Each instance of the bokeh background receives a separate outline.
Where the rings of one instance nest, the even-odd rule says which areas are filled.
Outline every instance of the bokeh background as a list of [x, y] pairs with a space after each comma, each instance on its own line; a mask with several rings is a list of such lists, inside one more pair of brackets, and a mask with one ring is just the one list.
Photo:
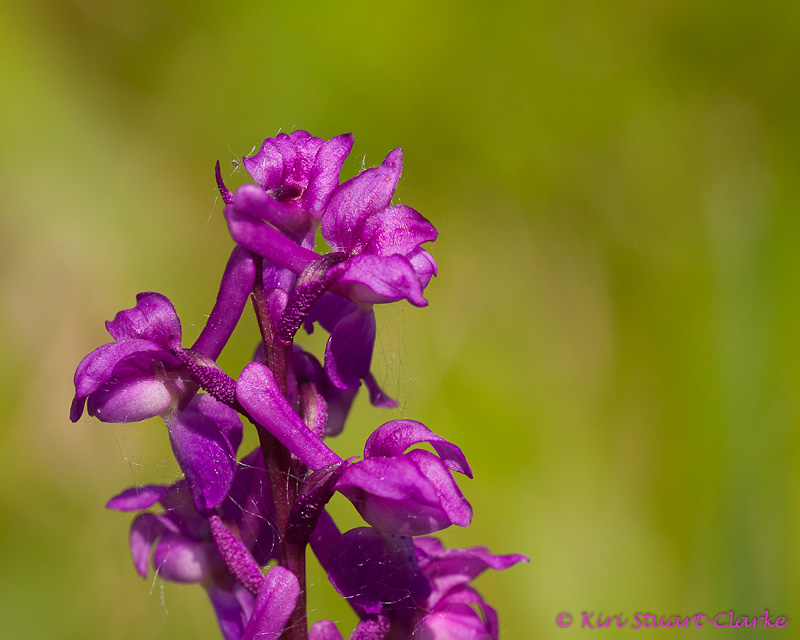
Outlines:
[[[107, 497], [134, 483], [174, 481], [178, 474], [162, 424], [105, 425], [87, 417], [72, 425], [67, 418], [73, 369], [84, 355], [108, 339], [102, 324], [148, 289], [171, 296], [182, 319], [187, 343], [201, 330], [231, 245], [212, 173], [217, 158], [232, 186], [245, 180], [235, 163], [267, 137], [301, 127], [325, 138], [351, 130], [357, 138], [345, 175], [376, 164], [395, 146], [404, 147], [406, 167], [397, 197], [426, 215], [441, 232], [432, 250], [441, 268], [424, 311], [403, 303], [381, 309], [375, 362], [382, 382], [402, 401], [397, 412], [372, 409], [361, 399], [338, 450], [351, 455], [369, 430], [391, 417], [414, 417], [463, 446], [477, 477], [461, 484], [476, 510], [472, 527], [443, 534], [450, 545], [487, 544], [497, 553], [525, 552], [532, 563], [480, 579], [476, 585], [500, 613], [503, 638], [577, 637], [581, 611], [610, 615], [760, 614], [765, 608], [798, 624], [800, 411], [800, 124], [800, 3], [719, 1], [521, 2], [237, 2], [40, 0], [34, 4], [0, 0], [0, 141], [2, 350], [0, 460], [0, 617], [5, 638], [197, 639], [219, 637], [202, 590], [137, 578], [127, 552], [128, 516], [103, 510]], [[353, 620], [318, 573], [313, 575], [312, 618], [334, 617], [347, 632]], [[255, 325], [244, 324], [221, 363], [235, 375], [243, 367], [255, 341]], [[563, 611], [579, 619], [570, 630], [557, 629], [554, 620]], [[705, 628], [691, 637], [735, 636]]]

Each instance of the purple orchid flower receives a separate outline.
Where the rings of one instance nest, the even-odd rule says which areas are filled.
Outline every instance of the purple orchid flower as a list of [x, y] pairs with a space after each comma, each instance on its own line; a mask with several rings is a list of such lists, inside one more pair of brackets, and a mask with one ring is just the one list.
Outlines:
[[155, 293], [142, 293], [137, 296], [137, 305], [132, 309], [121, 311], [105, 325], [115, 342], [101, 346], [83, 359], [77, 368], [74, 379], [76, 392], [72, 404], [70, 418], [74, 422], [80, 418], [88, 401], [88, 413], [106, 422], [135, 422], [162, 414], [172, 405], [179, 406], [184, 399], [188, 400], [196, 387], [185, 372], [179, 359], [168, 350], [171, 337], [181, 338], [181, 326], [172, 304], [165, 296]]
[[404, 619], [393, 616], [391, 630], [386, 640], [453, 640], [463, 638], [473, 640], [498, 640], [498, 621], [496, 613], [469, 584], [487, 569], [504, 570], [520, 562], [529, 562], [528, 558], [519, 554], [493, 555], [484, 547], [464, 549], [446, 549], [438, 539], [432, 537], [414, 538], [417, 559], [419, 566], [431, 585], [431, 593], [415, 615]]
[[419, 569], [415, 556], [412, 538], [385, 534], [373, 528], [361, 527], [341, 534], [333, 545], [325, 567], [331, 582], [336, 590], [355, 608], [363, 615], [382, 615], [403, 618], [412, 614], [430, 594], [431, 590], [429, 582]]
[[[365, 521], [381, 531], [406, 536], [429, 534], [453, 525], [468, 526], [472, 517], [471, 506], [459, 489], [452, 474], [454, 470], [472, 479], [472, 472], [460, 448], [434, 433], [420, 422], [409, 420], [392, 420], [375, 430], [366, 442], [363, 460], [348, 466], [337, 483], [336, 489], [350, 499]], [[429, 443], [438, 455], [422, 449], [405, 450], [418, 443]]]
[[[130, 547], [136, 570], [143, 578], [147, 577], [149, 560], [161, 578], [180, 583], [199, 583], [206, 589], [226, 640], [261, 637], [257, 632], [274, 634], [263, 636], [278, 638], [292, 612], [297, 596], [297, 579], [283, 568], [275, 567], [264, 577], [259, 568], [277, 557], [278, 542], [275, 535], [272, 497], [260, 450], [255, 450], [238, 463], [235, 479], [228, 495], [219, 507], [218, 515], [197, 511], [186, 481], [182, 480], [170, 486], [149, 485], [127, 489], [110, 500], [106, 507], [116, 510], [140, 512], [133, 521], [130, 536]], [[220, 544], [219, 527], [237, 542], [236, 554], [230, 551], [231, 545]], [[163, 512], [146, 511], [159, 503]]]
[[402, 171], [402, 150], [397, 148], [390, 152], [379, 167], [368, 169], [339, 186], [333, 193], [321, 221], [321, 228], [324, 239], [334, 252], [344, 253], [349, 258], [335, 268], [335, 279], [340, 290], [345, 289], [348, 297], [356, 301], [371, 304], [407, 299], [418, 307], [428, 304], [422, 296], [422, 290], [435, 271], [435, 263], [419, 245], [436, 240], [437, 232], [431, 223], [415, 210], [405, 205], [390, 205]]
[[[160, 415], [164, 418], [174, 453], [187, 479], [196, 507], [201, 510], [214, 508], [224, 500], [233, 480], [236, 466], [235, 453], [242, 439], [242, 426], [236, 411], [208, 395], [196, 395], [198, 387], [180, 355], [186, 356], [180, 347], [181, 325], [170, 299], [156, 293], [138, 294], [136, 307], [119, 312], [106, 326], [115, 342], [104, 345], [89, 354], [78, 366], [74, 379], [76, 391], [70, 418], [77, 422], [87, 404], [89, 414], [107, 422], [134, 422]], [[249, 285], [252, 261], [235, 251], [226, 270], [218, 302], [198, 342], [216, 356], [241, 315], [243, 293]], [[233, 307], [224, 312], [220, 307]]]
[[375, 338], [375, 320], [372, 304], [407, 299], [418, 307], [427, 305], [422, 292], [437, 271], [435, 260], [419, 245], [436, 240], [437, 232], [433, 225], [415, 210], [405, 205], [391, 205], [391, 201], [402, 171], [402, 151], [398, 147], [388, 155], [380, 167], [368, 169], [340, 186], [332, 195], [321, 224], [323, 236], [333, 250], [347, 255], [348, 259], [334, 267], [328, 275], [335, 281], [338, 293], [343, 293], [359, 304], [350, 306], [347, 313], [319, 314], [324, 326], [331, 332], [326, 349], [325, 366], [332, 383], [341, 388], [354, 388], [360, 384], [360, 379], [368, 379]]
[[412, 538], [387, 534], [370, 527], [356, 528], [341, 534], [327, 511], [321, 513], [315, 529], [310, 538], [312, 549], [337, 592], [343, 596], [355, 611], [361, 620], [373, 619], [379, 616], [404, 618], [415, 612], [431, 594], [431, 586], [418, 564]]
[[228, 406], [208, 395], [198, 393], [183, 410], [173, 412], [169, 411], [163, 415], [169, 434], [170, 442], [177, 461], [185, 475], [196, 508], [202, 512], [210, 510], [222, 503], [231, 489], [236, 471], [236, 452], [242, 440], [242, 427], [238, 413]]
[[[431, 537], [414, 538], [390, 536], [368, 528], [359, 528], [341, 535], [330, 516], [324, 511], [311, 538], [312, 549], [338, 592], [345, 597], [361, 620], [360, 626], [382, 621], [386, 624], [381, 638], [400, 640], [458, 640], [463, 639], [497, 640], [498, 626], [496, 613], [469, 584], [487, 569], [502, 570], [529, 559], [521, 555], [494, 555], [482, 547], [447, 550], [438, 539]], [[332, 623], [320, 624], [319, 640], [332, 640], [342, 637]]]
[[282, 133], [264, 141], [260, 150], [255, 156], [243, 158], [243, 162], [252, 179], [276, 201], [291, 205], [309, 213], [318, 219], [321, 215], [333, 190], [338, 186], [339, 175], [343, 163], [352, 148], [353, 134], [343, 134], [325, 141], [300, 130], [287, 134]]
[[[379, 167], [368, 169], [329, 192], [333, 180], [326, 181], [322, 196], [314, 198], [320, 203], [322, 236], [335, 253], [341, 255], [344, 261], [335, 267], [333, 291], [358, 302], [372, 304], [406, 299], [418, 306], [426, 306], [422, 291], [436, 271], [435, 260], [419, 245], [437, 239], [436, 229], [413, 208], [403, 205], [391, 205], [391, 200], [402, 170], [402, 150], [398, 148], [389, 154]], [[274, 198], [254, 185], [242, 185], [232, 197], [224, 212], [232, 235], [237, 243], [276, 264], [299, 274], [319, 256], [305, 246], [301, 246], [281, 232], [292, 229], [272, 210]], [[297, 187], [290, 187], [289, 192], [297, 194]]]
[[[362, 379], [368, 383], [372, 397], [389, 404], [369, 373], [375, 337], [375, 320], [371, 305], [405, 299], [418, 306], [427, 304], [422, 292], [437, 271], [435, 260], [420, 245], [437, 239], [436, 229], [413, 208], [403, 205], [390, 205], [402, 171], [402, 149], [391, 151], [379, 167], [368, 169], [337, 187], [334, 181], [345, 155], [343, 142], [336, 138], [327, 142], [307, 137], [306, 132], [296, 132], [291, 135], [265, 141], [258, 155], [244, 160], [251, 175], [261, 187], [244, 185], [228, 198], [225, 213], [232, 236], [238, 243], [275, 264], [300, 275], [319, 259], [313, 251], [313, 232], [310, 221], [321, 217], [322, 235], [339, 261], [325, 276], [332, 291], [358, 303], [345, 309], [318, 309], [316, 316], [331, 333], [326, 351], [325, 366], [332, 383], [342, 389], [358, 388]], [[271, 194], [290, 194], [299, 204], [284, 210]], [[310, 216], [301, 210], [309, 192], [317, 205]], [[337, 162], [319, 160], [327, 148]], [[316, 175], [314, 168], [320, 162], [327, 170]], [[324, 174], [327, 178], [318, 185], [314, 178]], [[304, 240], [298, 240], [297, 229], [302, 229]], [[347, 137], [347, 153], [353, 137]]]
[[342, 164], [352, 148], [353, 134], [344, 134], [326, 141], [312, 136], [306, 132], [298, 130], [287, 135], [282, 133], [275, 137], [265, 140], [256, 156], [242, 158], [244, 166], [257, 185], [242, 185], [233, 196], [223, 185], [218, 171], [218, 182], [226, 204], [234, 203], [237, 209], [245, 211], [251, 216], [265, 221], [305, 248], [312, 249], [318, 222], [333, 191], [338, 185]]
[[[461, 493], [451, 473], [455, 470], [472, 478], [472, 473], [460, 449], [432, 432], [424, 424], [409, 420], [393, 420], [379, 427], [367, 440], [363, 460], [348, 465], [336, 482], [336, 489], [348, 497], [367, 523], [385, 533], [400, 535], [420, 535], [433, 532], [454, 524], [466, 527], [472, 519], [471, 507]], [[324, 444], [322, 438], [307, 427], [278, 389], [271, 371], [261, 363], [251, 363], [244, 369], [237, 382], [236, 397], [241, 406], [295, 456], [313, 471], [331, 465], [342, 465], [346, 462]], [[409, 446], [423, 442], [430, 443], [438, 455], [419, 449], [405, 453]]]
[[[101, 346], [83, 359], [76, 370], [74, 381], [76, 391], [70, 414], [73, 423], [80, 418], [88, 401], [88, 413], [106, 422], [136, 422], [162, 414], [171, 408], [182, 409], [198, 389], [172, 347], [181, 340], [182, 327], [174, 307], [168, 298], [158, 293], [138, 293], [136, 307], [118, 312], [112, 321], [106, 322], [106, 327], [115, 342]], [[254, 283], [255, 273], [253, 259], [246, 250], [236, 247], [232, 253], [223, 275], [217, 300], [207, 323], [192, 349], [205, 358], [213, 361], [218, 357], [238, 322]]]

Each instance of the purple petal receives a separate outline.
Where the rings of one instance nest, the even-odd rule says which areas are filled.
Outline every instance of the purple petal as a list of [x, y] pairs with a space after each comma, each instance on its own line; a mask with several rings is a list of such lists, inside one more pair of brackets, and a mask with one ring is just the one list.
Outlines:
[[161, 485], [148, 484], [143, 486], [128, 488], [110, 499], [106, 504], [106, 508], [121, 511], [140, 511], [148, 508], [152, 506], [162, 498], [168, 492], [168, 487]]
[[237, 211], [234, 205], [227, 205], [224, 211], [231, 235], [235, 241], [247, 249], [269, 260], [277, 265], [288, 269], [297, 274], [301, 274], [308, 264], [319, 258], [317, 254], [300, 246], [288, 238], [275, 228], [249, 214]]
[[[326, 142], [319, 138], [311, 136], [305, 131], [299, 130], [288, 134], [280, 133], [274, 138], [265, 140], [258, 154], [250, 158], [244, 158], [244, 164], [249, 173], [263, 189], [270, 192], [279, 200], [298, 197], [310, 187], [326, 198], [338, 184], [338, 173], [342, 163], [349, 150], [346, 135]], [[329, 186], [326, 173], [333, 173], [334, 183]], [[324, 199], [320, 198], [310, 203], [324, 206]], [[301, 203], [308, 210], [306, 201]]]
[[529, 562], [529, 558], [520, 554], [512, 554], [500, 555], [492, 554], [486, 547], [474, 547], [463, 549], [449, 549], [435, 561], [436, 568], [435, 572], [441, 576], [457, 574], [466, 577], [471, 581], [486, 569], [505, 570], [521, 562]]
[[311, 627], [309, 633], [309, 640], [343, 640], [343, 637], [334, 623], [329, 620], [321, 620], [314, 623]]
[[213, 422], [220, 430], [229, 443], [234, 453], [238, 450], [242, 440], [243, 430], [238, 412], [221, 402], [220, 402], [209, 396], [203, 394], [195, 396], [190, 405], [197, 406], [201, 414]]
[[329, 392], [326, 397], [328, 412], [324, 435], [327, 437], [332, 437], [338, 435], [342, 432], [348, 414], [357, 393], [357, 389], [339, 389], [331, 385]]
[[[430, 613], [423, 618], [414, 634], [414, 639], [437, 640], [450, 640], [454, 638], [468, 638], [476, 640], [498, 640], [498, 625], [496, 612], [474, 591], [468, 588], [463, 588], [453, 593]], [[484, 615], [483, 619], [473, 606], [480, 608]]]
[[308, 184], [313, 165], [324, 142], [321, 138], [311, 136], [307, 131], [297, 130], [288, 135], [284, 134], [278, 134], [277, 139], [288, 144], [280, 148], [285, 149], [290, 146], [291, 160], [287, 149], [284, 153], [284, 161], [286, 168], [284, 179], [285, 184], [297, 187], [301, 190], [305, 190]]
[[174, 533], [183, 535], [197, 540], [209, 538], [208, 521], [206, 516], [199, 513], [194, 504], [187, 480], [184, 478], [169, 487], [168, 491], [160, 502], [166, 512], [158, 516], [167, 528]]
[[370, 399], [370, 403], [374, 406], [381, 408], [392, 408], [397, 406], [397, 401], [387, 395], [377, 382], [372, 374], [370, 372], [368, 375], [364, 376], [363, 381], [368, 390]]
[[325, 239], [334, 250], [350, 252], [361, 242], [362, 225], [369, 216], [389, 206], [402, 171], [402, 150], [398, 148], [388, 154], [380, 167], [368, 169], [339, 186], [332, 195], [321, 221], [322, 232]]
[[258, 423], [264, 427], [305, 464], [312, 469], [316, 469], [340, 462], [342, 459], [326, 446], [303, 422], [279, 390], [270, 369], [259, 363], [250, 363], [242, 372], [237, 382], [237, 399], [242, 406]]
[[173, 397], [170, 391], [162, 380], [152, 378], [130, 378], [109, 383], [89, 396], [88, 403], [88, 413], [104, 422], [113, 423], [127, 423], [141, 421], [164, 413], [172, 403]]
[[[297, 275], [284, 267], [280, 267], [266, 260], [263, 260], [262, 279], [265, 291], [271, 293], [279, 291], [284, 295], [289, 296], [287, 292], [293, 289], [297, 280]], [[281, 308], [274, 317], [280, 317]], [[285, 300], [282, 305], [285, 306]]]
[[351, 501], [367, 523], [383, 532], [398, 535], [424, 535], [450, 526], [452, 522], [442, 505], [436, 488], [406, 455], [392, 458], [370, 458], [349, 466], [337, 484], [337, 489]]
[[353, 145], [353, 134], [343, 134], [327, 141], [318, 149], [314, 163], [310, 171], [308, 185], [302, 199], [303, 208], [319, 218], [325, 208], [332, 193], [339, 183], [339, 175], [343, 164]]
[[239, 187], [234, 195], [233, 205], [238, 212], [266, 221], [278, 229], [288, 234], [292, 234], [305, 231], [311, 223], [311, 217], [291, 201], [278, 201], [256, 185], [246, 184]]
[[132, 557], [137, 573], [144, 578], [147, 578], [148, 568], [148, 562], [150, 555], [152, 546], [156, 539], [164, 533], [165, 528], [157, 516], [148, 513], [144, 513], [137, 516], [132, 522], [129, 539]]
[[341, 535], [334, 521], [327, 511], [323, 510], [319, 518], [315, 529], [310, 538], [309, 543], [314, 553], [323, 569], [328, 572], [330, 567], [329, 563], [332, 550], [336, 542]]
[[306, 329], [308, 333], [312, 333], [313, 329], [310, 323], [315, 321], [319, 323], [326, 331], [331, 332], [338, 322], [345, 317], [357, 310], [357, 304], [348, 298], [333, 293], [325, 292], [314, 304], [307, 318]]
[[255, 281], [255, 266], [251, 254], [237, 245], [232, 252], [224, 272], [214, 307], [203, 330], [192, 348], [210, 358], [216, 360], [224, 347], [238, 322], [247, 303]]
[[453, 477], [451, 472], [442, 460], [428, 451], [416, 449], [406, 454], [420, 470], [423, 475], [432, 483], [439, 497], [440, 503], [451, 523], [464, 527], [470, 524], [472, 517], [472, 509], [470, 503], [465, 499]]
[[[239, 593], [212, 585], [208, 589], [208, 594], [217, 617], [218, 622], [224, 640], [240, 640], [244, 631], [248, 616], [241, 606]], [[254, 602], [255, 598], [247, 591], [239, 587], [239, 591], [243, 591]], [[252, 602], [249, 608], [252, 609]]]
[[331, 271], [336, 280], [333, 290], [357, 302], [375, 304], [407, 299], [416, 306], [426, 306], [427, 302], [422, 294], [423, 289], [419, 278], [408, 260], [401, 255], [383, 256], [360, 254], [342, 263]]
[[[111, 343], [103, 345], [89, 354], [79, 363], [74, 376], [74, 383], [76, 391], [71, 410], [70, 417], [73, 422], [77, 421], [83, 412], [86, 398], [114, 377], [116, 366], [138, 353], [162, 351], [161, 347], [151, 341], [143, 340], [131, 340], [121, 343]], [[159, 357], [154, 354], [150, 357], [155, 360]], [[174, 363], [179, 364], [178, 360], [173, 357]]]
[[208, 573], [209, 558], [216, 554], [213, 544], [189, 538], [180, 533], [165, 532], [155, 546], [153, 554], [153, 563], [160, 576], [169, 581], [185, 583], [193, 583], [201, 581]]
[[172, 303], [168, 298], [158, 293], [147, 292], [138, 294], [136, 307], [118, 312], [113, 320], [106, 323], [106, 327], [110, 335], [118, 342], [135, 339], [148, 340], [154, 342], [166, 350], [171, 336], [181, 337], [181, 325]]
[[235, 411], [208, 395], [197, 395], [185, 409], [165, 418], [170, 436], [170, 441], [177, 460], [187, 479], [195, 506], [201, 514], [223, 502], [232, 484], [236, 468], [235, 450], [241, 439], [241, 424]]
[[360, 378], [368, 376], [376, 333], [376, 325], [374, 313], [371, 307], [359, 308], [336, 324], [327, 343], [325, 358], [325, 369], [332, 384], [341, 389], [352, 389], [360, 386]]
[[432, 536], [422, 536], [414, 538], [415, 547], [421, 566], [426, 566], [426, 564], [446, 556], [449, 550], [444, 545], [440, 539]]
[[366, 441], [364, 453], [366, 458], [395, 456], [403, 453], [412, 445], [424, 442], [431, 444], [449, 469], [460, 472], [472, 478], [472, 472], [460, 448], [433, 432], [422, 423], [412, 420], [392, 420], [382, 425], [375, 430]]
[[428, 537], [421, 537], [414, 540], [416, 550], [420, 565], [433, 584], [434, 591], [429, 601], [429, 606], [435, 606], [436, 602], [451, 591], [472, 581], [489, 568], [496, 570], [505, 570], [518, 563], [530, 561], [527, 557], [519, 554], [497, 555], [491, 554], [484, 546], [464, 549], [446, 549], [439, 539]]
[[263, 142], [259, 151], [255, 156], [249, 157], [243, 157], [243, 163], [251, 178], [264, 189], [266, 190], [276, 187], [282, 183], [284, 174], [284, 160], [283, 155], [280, 149], [276, 144], [274, 139], [267, 139]]
[[339, 537], [332, 550], [328, 570], [329, 578], [337, 592], [366, 614], [373, 615], [390, 611], [398, 617], [406, 617], [425, 601], [431, 592], [430, 584], [421, 572], [417, 563], [411, 538], [385, 534], [368, 527], [361, 527], [347, 532]]
[[279, 133], [276, 137], [272, 139], [272, 144], [281, 156], [282, 160], [283, 170], [278, 183], [272, 186], [265, 188], [272, 189], [279, 189], [287, 184], [296, 162], [297, 152], [293, 143], [293, 138], [309, 138], [310, 136], [306, 131], [296, 131], [291, 134]]
[[295, 575], [288, 570], [280, 566], [276, 566], [269, 570], [259, 591], [252, 614], [243, 635], [241, 640], [278, 640], [284, 629], [295, 607], [299, 593], [299, 584]]
[[234, 482], [225, 501], [219, 508], [219, 512], [223, 519], [236, 522], [242, 540], [260, 566], [267, 564], [278, 552], [279, 547], [276, 530], [272, 495], [260, 448], [257, 448], [239, 461]]
[[438, 275], [438, 268], [436, 262], [429, 252], [421, 248], [417, 248], [405, 256], [412, 266], [420, 280], [423, 290], [427, 287], [432, 277]]
[[361, 235], [362, 251], [378, 255], [386, 256], [396, 254], [405, 255], [418, 248], [420, 244], [435, 240], [438, 234], [434, 226], [413, 208], [403, 205], [395, 205], [379, 211], [370, 216], [365, 221]]

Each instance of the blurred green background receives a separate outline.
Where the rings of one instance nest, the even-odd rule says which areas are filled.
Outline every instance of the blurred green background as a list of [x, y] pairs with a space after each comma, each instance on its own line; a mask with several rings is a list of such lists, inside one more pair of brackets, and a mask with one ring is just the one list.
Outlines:
[[[103, 510], [107, 497], [134, 483], [172, 481], [178, 476], [162, 423], [107, 425], [86, 417], [74, 425], [67, 420], [74, 368], [83, 356], [108, 339], [102, 324], [148, 289], [169, 295], [183, 320], [186, 345], [201, 329], [231, 245], [212, 175], [217, 158], [232, 186], [245, 179], [233, 162], [275, 133], [301, 128], [325, 138], [352, 130], [357, 140], [345, 174], [376, 164], [396, 145], [404, 148], [406, 169], [396, 196], [428, 217], [441, 231], [433, 249], [441, 274], [428, 288], [429, 309], [402, 304], [381, 308], [375, 360], [381, 381], [402, 401], [398, 411], [378, 412], [361, 399], [338, 451], [352, 455], [369, 430], [392, 417], [415, 417], [463, 447], [477, 476], [460, 484], [476, 510], [472, 527], [443, 534], [450, 545], [487, 544], [496, 553], [525, 552], [532, 563], [480, 579], [476, 585], [499, 612], [504, 638], [567, 638], [579, 635], [580, 613], [684, 615], [724, 613], [798, 615], [800, 316], [800, 82], [800, 2], [572, 2], [200, 2], [53, 0], [25, 3], [0, 0], [0, 190], [3, 202], [0, 247], [3, 353], [0, 482], [0, 618], [5, 638], [197, 639], [219, 637], [202, 590], [137, 578], [127, 551], [128, 516]], [[311, 616], [336, 618], [345, 633], [353, 622], [318, 574], [314, 575]], [[244, 366], [256, 338], [255, 324], [245, 324], [221, 362], [234, 375]], [[553, 620], [564, 610], [579, 619], [565, 632]], [[722, 637], [705, 628], [691, 637]]]

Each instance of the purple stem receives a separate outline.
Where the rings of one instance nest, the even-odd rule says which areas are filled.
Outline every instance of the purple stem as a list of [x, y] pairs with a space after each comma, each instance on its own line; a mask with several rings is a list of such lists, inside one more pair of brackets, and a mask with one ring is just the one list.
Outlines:
[[[278, 532], [280, 541], [281, 565], [296, 576], [299, 586], [299, 592], [295, 608], [281, 637], [285, 640], [308, 640], [305, 554], [305, 546], [288, 543], [286, 534], [291, 508], [295, 501], [298, 489], [297, 476], [293, 473], [290, 453], [261, 423], [247, 412], [250, 418], [256, 426], [261, 445], [262, 454], [272, 490]], [[287, 404], [288, 372], [288, 358], [292, 344], [276, 338], [275, 326], [270, 313], [263, 286], [261, 261], [259, 257], [255, 263], [256, 271], [255, 281], [252, 291], [252, 300], [264, 345], [267, 368], [278, 387], [280, 400]]]

